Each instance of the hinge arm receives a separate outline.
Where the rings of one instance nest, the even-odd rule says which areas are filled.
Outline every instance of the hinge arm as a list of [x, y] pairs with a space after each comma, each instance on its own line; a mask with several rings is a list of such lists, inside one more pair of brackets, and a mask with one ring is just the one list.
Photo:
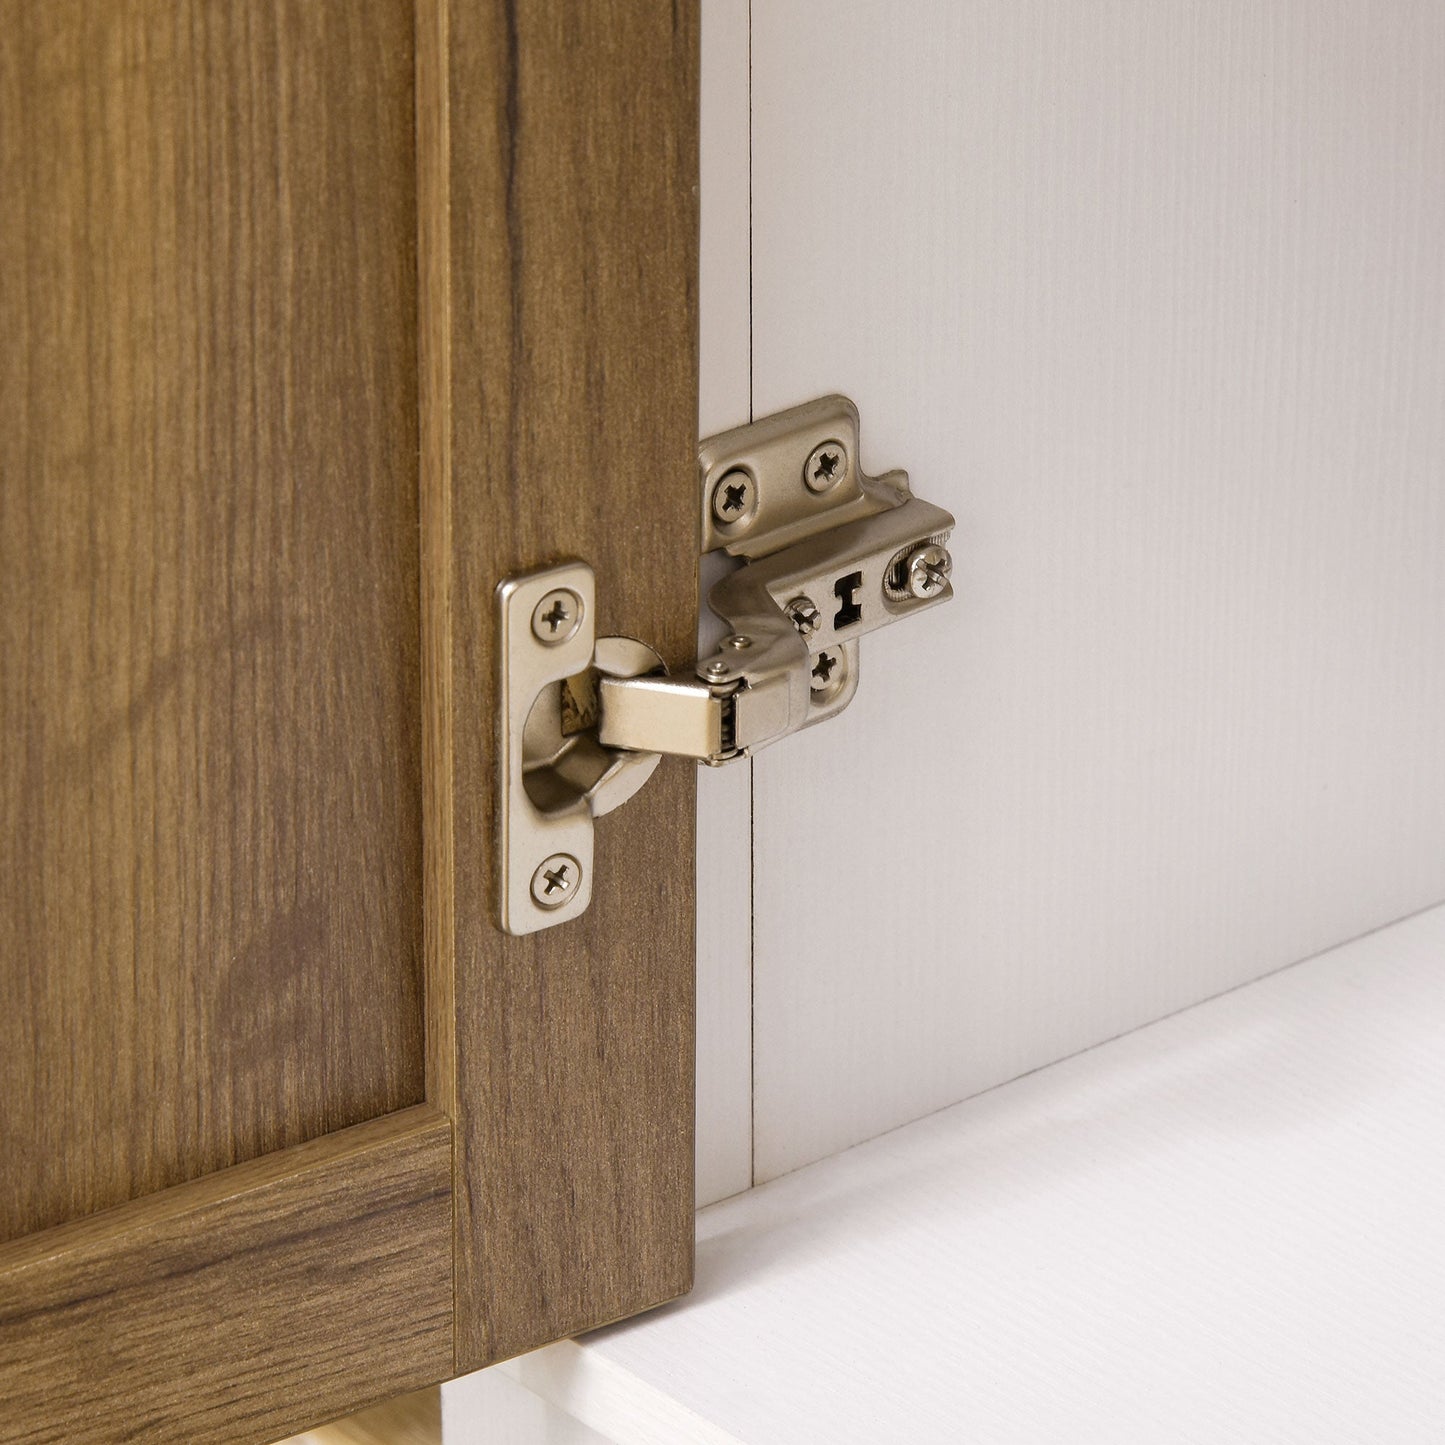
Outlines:
[[[708, 605], [732, 628], [717, 651], [695, 663], [696, 680], [651, 677], [603, 679], [598, 686], [599, 740], [606, 747], [691, 757], [716, 766], [743, 756], [839, 712], [850, 701], [858, 682], [857, 638], [908, 615], [937, 605], [951, 596], [944, 545], [954, 520], [948, 513], [925, 502], [892, 494], [885, 510], [847, 522], [739, 567], [713, 586]], [[938, 577], [910, 590], [915, 557], [930, 552], [940, 553]]]
[[605, 747], [685, 757], [711, 763], [723, 759], [731, 732], [732, 698], [698, 681], [651, 676], [633, 679], [603, 678], [598, 684], [598, 741]]

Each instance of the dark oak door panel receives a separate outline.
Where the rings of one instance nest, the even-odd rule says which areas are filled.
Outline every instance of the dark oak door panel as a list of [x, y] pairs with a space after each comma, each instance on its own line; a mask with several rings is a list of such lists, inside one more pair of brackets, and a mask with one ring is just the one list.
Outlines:
[[0, 1170], [0, 1240], [55, 1224], [423, 1100], [423, 1061], [413, 17], [405, 1], [251, 0], [242, 4], [6, 0], [0, 32], [0, 735], [0, 1158], [26, 1164]]
[[573, 554], [597, 568], [601, 630], [639, 634], [680, 664], [694, 654], [698, 16], [692, 1], [324, 0], [0, 0], [0, 1439], [264, 1441], [677, 1296], [692, 1270], [693, 771], [672, 765], [602, 827], [590, 915], [535, 939], [506, 939], [495, 925], [494, 590], [504, 576]]
[[358, 1404], [444, 1378], [450, 1371], [452, 1311], [450, 1270], [451, 1132], [446, 1120], [422, 1106], [336, 1133], [10, 1245], [0, 1252], [0, 1440], [40, 1445], [128, 1441], [190, 1445], [273, 1441], [305, 1425], [351, 1412]]
[[600, 821], [592, 907], [576, 922], [522, 939], [499, 934], [494, 889], [495, 588], [506, 576], [572, 555], [592, 561], [598, 576], [598, 630], [644, 637], [675, 667], [697, 656], [697, 15], [695, 3], [591, 2], [430, 6], [420, 42], [423, 244], [423, 404], [429, 713], [431, 883], [446, 986], [428, 991], [441, 1010], [430, 1032], [434, 1078], [457, 1127], [457, 1364], [466, 1370], [659, 1303], [687, 1289], [692, 1271], [695, 767], [672, 759], [628, 805]]

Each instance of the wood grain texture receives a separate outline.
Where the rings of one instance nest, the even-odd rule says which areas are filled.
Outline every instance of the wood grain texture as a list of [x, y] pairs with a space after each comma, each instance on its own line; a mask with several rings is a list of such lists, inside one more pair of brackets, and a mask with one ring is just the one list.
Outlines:
[[686, 1290], [691, 1276], [694, 957], [694, 784], [691, 764], [665, 765], [637, 798], [599, 824], [594, 902], [584, 919], [526, 939], [498, 932], [494, 894], [495, 587], [504, 576], [570, 555], [590, 560], [599, 576], [599, 630], [645, 637], [674, 665], [695, 657], [697, 521], [695, 512], [698, 21], [696, 5], [620, 0], [583, 6], [432, 2], [421, 6], [419, 63], [425, 592], [428, 800], [429, 1095], [457, 1122], [457, 1369], [464, 1370], [655, 1304]]
[[[756, 1167], [759, 1180], [783, 1173], [1445, 898], [1445, 12], [1437, 0], [1264, 0], [969, 3], [771, 0], [752, 6], [754, 384], [760, 413], [839, 389], [860, 403], [865, 466], [906, 466], [917, 492], [956, 513], [956, 603], [866, 643], [858, 698], [838, 721], [756, 759]], [[820, 53], [846, 106], [818, 107], [798, 78]], [[799, 198], [824, 197], [848, 225], [801, 227]], [[825, 848], [805, 909], [792, 880], [794, 859]]]
[[418, 1107], [271, 1155], [0, 1248], [0, 1442], [51, 1442], [261, 1442], [445, 1376], [451, 1363], [450, 1125], [432, 1110]]
[[423, 1078], [413, 19], [408, 3], [279, 0], [201, 5], [2, 1], [0, 29], [0, 738], [0, 1237], [53, 1224], [420, 1100]]

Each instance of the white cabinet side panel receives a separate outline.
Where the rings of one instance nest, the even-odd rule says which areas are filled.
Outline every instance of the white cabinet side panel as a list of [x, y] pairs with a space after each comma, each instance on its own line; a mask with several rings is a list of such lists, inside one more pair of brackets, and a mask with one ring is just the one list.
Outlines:
[[618, 1445], [612, 1437], [587, 1426], [564, 1409], [532, 1392], [516, 1378], [515, 1365], [499, 1365], [467, 1375], [441, 1385], [442, 1409], [441, 1445]]
[[919, 494], [956, 511], [954, 604], [864, 641], [858, 698], [841, 718], [765, 752], [755, 763], [754, 1162], [758, 1180], [777, 1175], [1445, 898], [1445, 8], [1437, 0], [975, 1], [964, 3], [770, 0], [752, 10], [753, 398], [758, 415], [838, 389], [860, 404], [866, 468], [907, 467]]
[[1445, 907], [1145, 1028], [705, 1211], [698, 1219], [698, 1285], [689, 1299], [515, 1362], [530, 1387], [623, 1445], [1281, 1445], [1440, 1445], [1445, 1433], [1445, 1075]]
[[[698, 769], [697, 1197], [701, 1207], [751, 1186], [751, 764], [744, 763], [722, 770]], [[702, 7], [700, 339], [700, 427], [703, 435], [732, 427], [749, 419], [749, 233], [748, 0], [707, 0]], [[717, 634], [708, 632], [703, 649], [710, 651]], [[704, 571], [704, 591], [713, 577]]]

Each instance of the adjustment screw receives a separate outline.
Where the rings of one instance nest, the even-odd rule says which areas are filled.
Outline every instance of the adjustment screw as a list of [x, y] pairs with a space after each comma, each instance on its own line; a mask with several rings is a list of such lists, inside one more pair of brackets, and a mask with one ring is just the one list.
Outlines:
[[711, 501], [711, 508], [715, 520], [721, 525], [735, 525], [750, 519], [755, 509], [757, 496], [756, 487], [752, 477], [744, 470], [734, 469], [723, 476], [714, 488]]
[[811, 637], [819, 628], [821, 621], [820, 613], [810, 598], [801, 595], [791, 600], [787, 605], [786, 610], [788, 616], [799, 633], [805, 639]]
[[582, 619], [583, 605], [580, 596], [569, 588], [551, 590], [539, 601], [532, 614], [531, 625], [534, 636], [545, 645], [556, 646], [568, 641], [576, 634]]
[[815, 702], [829, 702], [841, 691], [846, 672], [844, 658], [840, 652], [825, 650], [820, 652], [813, 658], [810, 675], [810, 689]]
[[831, 439], [814, 448], [808, 458], [803, 470], [803, 478], [808, 488], [815, 493], [826, 492], [844, 478], [848, 471], [848, 455], [845, 447], [835, 439]]
[[547, 910], [555, 910], [574, 897], [581, 880], [581, 868], [578, 860], [571, 855], [560, 853], [549, 856], [539, 865], [532, 877], [530, 888], [533, 900], [538, 907]]
[[907, 559], [908, 585], [910, 593], [916, 598], [926, 599], [937, 595], [946, 585], [952, 569], [952, 559], [947, 550], [940, 546], [930, 545], [915, 550]]

